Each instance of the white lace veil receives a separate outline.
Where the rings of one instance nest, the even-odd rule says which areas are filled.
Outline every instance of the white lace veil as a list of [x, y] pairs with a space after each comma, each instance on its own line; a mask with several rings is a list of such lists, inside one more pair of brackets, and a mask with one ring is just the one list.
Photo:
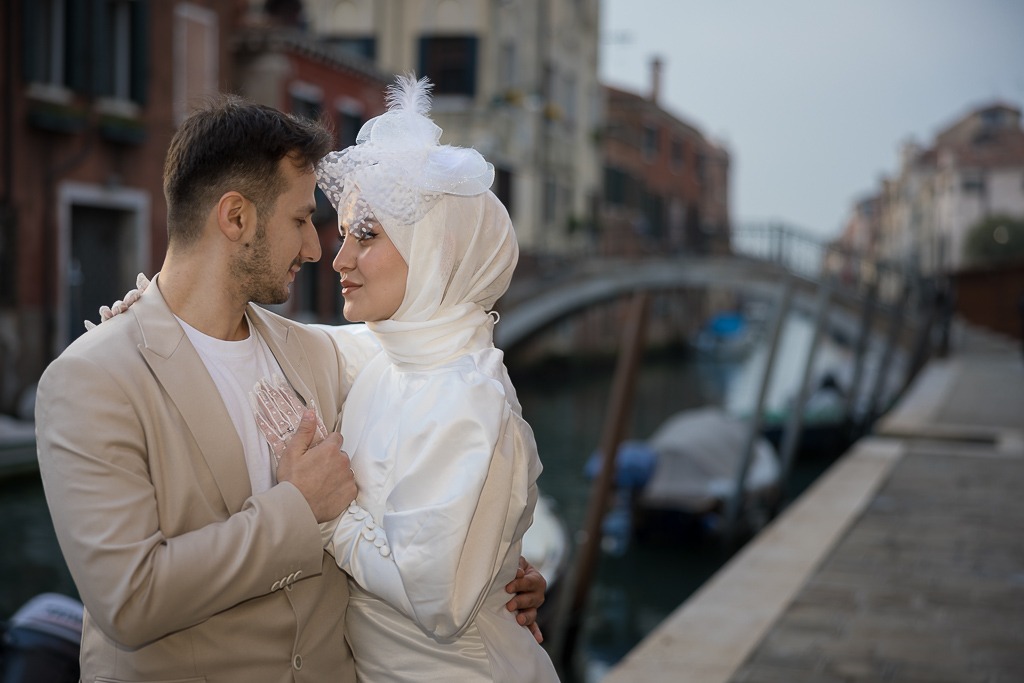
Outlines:
[[409, 75], [396, 77], [396, 83], [388, 88], [386, 98], [389, 111], [366, 122], [357, 136], [357, 144], [341, 151], [331, 152], [320, 161], [316, 170], [318, 184], [337, 211], [346, 204], [352, 221], [349, 228], [356, 228], [368, 215], [374, 215], [386, 227], [389, 236], [408, 263], [411, 233], [405, 230], [425, 216], [443, 195], [475, 196], [485, 192], [493, 182], [494, 168], [475, 149], [438, 144], [442, 131], [427, 115], [431, 106], [429, 81]]

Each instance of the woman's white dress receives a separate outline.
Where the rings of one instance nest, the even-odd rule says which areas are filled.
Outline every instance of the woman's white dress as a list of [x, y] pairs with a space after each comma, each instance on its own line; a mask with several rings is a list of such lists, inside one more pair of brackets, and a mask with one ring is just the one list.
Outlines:
[[532, 431], [525, 421], [499, 351], [491, 344], [490, 325], [485, 325], [456, 356], [435, 364], [410, 366], [392, 359], [360, 325], [329, 328], [351, 369], [360, 368], [346, 401], [341, 430], [360, 491], [357, 500], [341, 518], [329, 548], [340, 567], [351, 575], [347, 630], [360, 681], [558, 681], [548, 655], [504, 606], [510, 597], [503, 587], [515, 577], [523, 534], [531, 524], [541, 467]]

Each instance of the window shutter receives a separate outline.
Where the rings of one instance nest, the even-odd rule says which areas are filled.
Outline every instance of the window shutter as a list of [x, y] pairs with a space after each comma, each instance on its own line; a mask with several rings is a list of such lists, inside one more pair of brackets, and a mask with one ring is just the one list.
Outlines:
[[111, 41], [113, 37], [109, 35], [108, 1], [104, 0], [96, 0], [92, 5], [91, 22], [93, 47], [92, 51], [93, 59], [92, 68], [93, 84], [93, 95], [108, 96], [113, 95], [112, 68], [112, 48]]
[[464, 94], [475, 96], [477, 89], [478, 41], [480, 40], [474, 36], [467, 39], [466, 52], [467, 65], [465, 87]]
[[132, 3], [131, 24], [131, 50], [132, 66], [130, 87], [131, 91], [131, 99], [141, 105], [145, 105], [148, 93], [150, 56], [149, 25], [149, 3], [144, 1]]
[[431, 43], [431, 39], [426, 37], [421, 37], [418, 42], [419, 52], [418, 58], [419, 64], [418, 77], [430, 76], [432, 65], [429, 58]]
[[89, 68], [92, 60], [90, 46], [90, 40], [89, 3], [70, 0], [64, 4], [67, 22], [66, 30], [65, 73], [68, 87], [78, 92], [86, 94], [92, 94], [94, 90], [89, 78]]
[[[43, 80], [41, 72], [43, 67], [38, 58], [38, 36], [42, 35], [40, 6], [35, 2], [23, 2], [22, 6], [23, 28], [22, 50], [23, 54], [22, 64], [24, 81], [28, 83]], [[26, 39], [31, 36], [36, 36], [36, 40]], [[12, 9], [8, 8], [8, 17]]]

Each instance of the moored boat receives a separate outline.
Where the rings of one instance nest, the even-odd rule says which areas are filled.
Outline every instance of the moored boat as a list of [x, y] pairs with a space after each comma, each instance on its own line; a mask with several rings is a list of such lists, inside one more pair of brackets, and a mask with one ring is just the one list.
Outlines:
[[[734, 491], [749, 434], [749, 423], [714, 406], [679, 412], [671, 416], [645, 441], [626, 442], [617, 459], [617, 483], [620, 488], [633, 486], [630, 497], [631, 528], [637, 536], [646, 538], [663, 537], [672, 538], [714, 535], [721, 527], [721, 521]], [[765, 512], [778, 495], [780, 468], [775, 450], [765, 437], [757, 436], [744, 482], [741, 522], [755, 532], [764, 521]], [[589, 471], [596, 474], [596, 456], [591, 459]], [[650, 471], [640, 474], [645, 466]]]

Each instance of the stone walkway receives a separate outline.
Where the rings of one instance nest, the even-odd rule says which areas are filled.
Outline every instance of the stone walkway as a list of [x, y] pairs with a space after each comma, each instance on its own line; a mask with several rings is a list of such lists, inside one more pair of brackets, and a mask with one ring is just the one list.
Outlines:
[[863, 683], [886, 680], [909, 683], [1024, 682], [1024, 367], [1019, 344], [962, 328], [955, 337], [952, 357], [930, 362], [897, 406], [877, 426], [875, 435], [862, 440], [691, 598], [683, 604], [606, 677], [604, 682], [769, 683]]

